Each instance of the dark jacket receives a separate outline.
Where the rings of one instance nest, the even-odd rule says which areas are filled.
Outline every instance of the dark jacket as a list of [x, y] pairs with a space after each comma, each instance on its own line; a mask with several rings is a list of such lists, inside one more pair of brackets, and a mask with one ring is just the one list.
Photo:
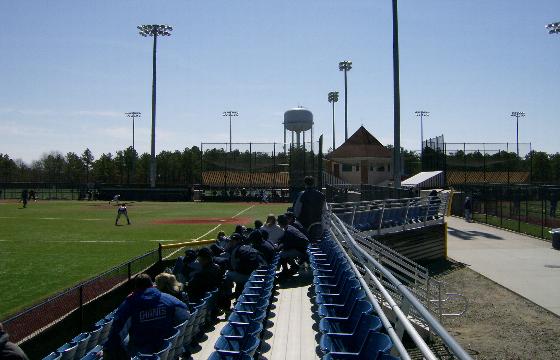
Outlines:
[[205, 293], [220, 287], [223, 281], [224, 274], [221, 268], [216, 263], [212, 263], [205, 267], [201, 267], [200, 271], [194, 274], [192, 279], [187, 283], [187, 292], [191, 302], [199, 302], [203, 298]]
[[322, 221], [322, 215], [325, 202], [325, 195], [321, 192], [313, 188], [309, 188], [299, 194], [294, 204], [294, 212], [296, 219], [300, 221], [306, 232], [311, 224]]
[[104, 348], [110, 350], [118, 350], [127, 333], [130, 336], [129, 341], [133, 348], [142, 353], [152, 353], [160, 349], [163, 344], [163, 340], [171, 334], [173, 327], [185, 321], [190, 315], [185, 304], [171, 295], [163, 293], [156, 288], [149, 288], [142, 291], [134, 292], [128, 296], [116, 311], [112, 326], [110, 331], [109, 336]]
[[25, 353], [24, 353], [20, 347], [13, 343], [9, 341], [9, 335], [1, 330], [0, 333], [0, 359], [5, 360], [29, 360]]
[[265, 264], [265, 260], [256, 249], [249, 245], [238, 245], [231, 250], [230, 264], [230, 268], [234, 271], [243, 274], [249, 275], [261, 265]]
[[289, 224], [284, 231], [284, 235], [280, 238], [279, 242], [279, 246], [282, 250], [286, 250], [295, 249], [305, 253], [309, 242], [307, 236], [300, 231], [294, 227]]
[[268, 265], [271, 263], [276, 253], [277, 249], [276, 245], [267, 240], [261, 240], [260, 242], [256, 242], [252, 245], [261, 255]]

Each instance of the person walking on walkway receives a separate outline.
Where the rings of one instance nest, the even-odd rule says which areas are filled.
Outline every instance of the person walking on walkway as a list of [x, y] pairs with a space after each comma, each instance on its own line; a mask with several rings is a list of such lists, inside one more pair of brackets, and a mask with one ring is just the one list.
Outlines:
[[466, 196], [465, 198], [464, 205], [464, 212], [465, 220], [468, 222], [472, 222], [472, 201], [470, 196]]

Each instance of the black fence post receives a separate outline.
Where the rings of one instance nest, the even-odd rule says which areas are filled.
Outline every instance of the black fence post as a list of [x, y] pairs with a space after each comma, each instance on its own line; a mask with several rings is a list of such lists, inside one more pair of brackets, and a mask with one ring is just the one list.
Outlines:
[[544, 233], [545, 215], [544, 196], [544, 195], [542, 191], [539, 191], [541, 199], [541, 238], [544, 238]]
[[83, 297], [83, 286], [82, 284], [79, 288], [79, 328], [80, 332], [82, 332], [84, 327], [84, 322]]
[[158, 258], [160, 263], [161, 263], [163, 259], [162, 252], [163, 248], [162, 250], [162, 245], [160, 242], [158, 245]]
[[129, 282], [131, 280], [132, 272], [131, 266], [131, 262], [128, 262], [127, 265], [127, 276]]

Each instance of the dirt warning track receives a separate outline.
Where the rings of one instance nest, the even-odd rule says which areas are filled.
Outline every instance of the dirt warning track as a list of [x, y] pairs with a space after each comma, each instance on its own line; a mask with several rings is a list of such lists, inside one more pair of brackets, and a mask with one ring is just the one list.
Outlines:
[[231, 218], [204, 218], [168, 219], [157, 219], [152, 222], [154, 224], [247, 224], [251, 222], [251, 218], [247, 217], [235, 217]]

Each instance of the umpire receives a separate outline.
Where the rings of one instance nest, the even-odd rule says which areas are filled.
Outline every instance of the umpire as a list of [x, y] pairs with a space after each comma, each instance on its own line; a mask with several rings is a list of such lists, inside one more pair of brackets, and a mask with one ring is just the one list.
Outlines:
[[322, 237], [322, 218], [323, 212], [326, 207], [325, 195], [314, 187], [315, 183], [313, 176], [308, 176], [304, 179], [305, 189], [298, 196], [294, 204], [294, 214], [296, 218], [303, 226], [309, 236], [311, 241], [318, 240]]

